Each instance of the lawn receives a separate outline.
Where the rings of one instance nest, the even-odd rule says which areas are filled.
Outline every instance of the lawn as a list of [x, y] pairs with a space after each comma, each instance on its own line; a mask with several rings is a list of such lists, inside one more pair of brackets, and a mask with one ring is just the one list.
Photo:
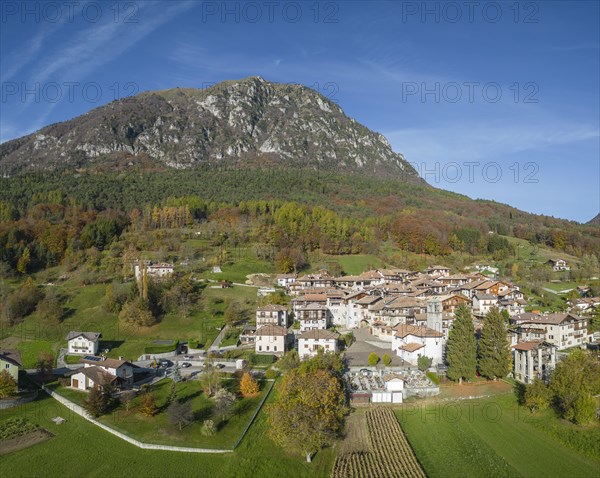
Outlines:
[[323, 259], [325, 262], [334, 261], [338, 263], [346, 274], [357, 275], [370, 269], [384, 267], [383, 261], [376, 256], [367, 254], [358, 254], [356, 255], [323, 255]]
[[518, 406], [513, 393], [485, 399], [423, 405], [406, 405], [395, 412], [418, 458], [429, 477], [477, 477], [486, 476], [565, 477], [587, 477], [596, 475], [600, 465], [600, 458], [589, 452], [587, 456], [574, 448], [597, 449], [600, 438], [598, 426], [583, 430], [577, 437], [584, 445], [568, 445], [557, 438], [562, 431], [552, 431], [553, 427], [568, 433], [572, 426], [554, 417], [552, 411], [530, 415], [526, 409]]
[[[239, 478], [288, 476], [299, 477], [328, 477], [333, 463], [333, 450], [327, 449], [317, 454], [311, 464], [307, 464], [302, 456], [287, 453], [268, 439], [266, 417], [261, 411], [245, 438], [234, 452], [226, 454], [203, 454], [172, 452], [140, 449], [108, 433], [74, 414], [54, 400], [42, 393], [37, 401], [13, 409], [0, 411], [0, 421], [15, 416], [24, 416], [56, 435], [46, 442], [0, 457], [0, 466], [3, 476], [20, 477], [30, 477], [34, 475], [39, 478], [61, 476], [66, 478], [95, 477], [117, 477], [143, 476], [147, 478], [174, 476], [181, 478], [203, 476], [234, 477]], [[56, 416], [61, 416], [67, 419], [63, 425], [55, 425], [50, 419]]]
[[41, 352], [50, 353], [56, 356], [56, 352], [58, 348], [57, 344], [46, 340], [35, 340], [33, 341], [20, 341], [17, 347], [20, 352], [24, 368], [28, 369], [35, 368], [38, 357]]
[[[259, 404], [261, 399], [270, 387], [270, 382], [263, 384], [262, 392], [259, 396], [251, 398], [244, 398], [237, 400], [230, 416], [220, 426], [221, 418], [213, 413], [214, 401], [207, 397], [202, 391], [199, 382], [195, 380], [177, 383], [177, 395], [180, 400], [190, 401], [195, 422], [181, 431], [177, 430], [169, 424], [166, 400], [172, 380], [163, 380], [151, 387], [156, 397], [160, 413], [153, 417], [145, 417], [136, 411], [139, 401], [139, 396], [134, 402], [132, 409], [128, 412], [123, 408], [119, 408], [112, 413], [101, 417], [100, 421], [141, 441], [150, 443], [207, 448], [232, 448], [241, 435]], [[213, 436], [206, 437], [201, 434], [203, 420], [212, 419], [218, 428], [218, 432]], [[235, 393], [238, 385], [237, 380], [223, 380], [223, 385]]]
[[186, 316], [179, 314], [168, 314], [157, 324], [151, 327], [139, 327], [125, 325], [119, 322], [117, 314], [106, 312], [102, 306], [106, 285], [102, 284], [81, 286], [72, 278], [64, 284], [56, 287], [70, 297], [64, 306], [67, 310], [66, 318], [58, 325], [45, 324], [35, 312], [28, 316], [22, 323], [15, 326], [2, 328], [3, 347], [21, 349], [25, 368], [33, 368], [40, 351], [52, 352], [56, 355], [60, 347], [66, 347], [66, 335], [72, 330], [101, 332], [102, 336], [100, 347], [109, 349], [108, 356], [114, 358], [121, 356], [131, 360], [136, 360], [144, 353], [144, 349], [157, 339], [178, 339], [185, 340], [192, 338], [207, 346], [211, 345], [224, 323], [223, 314], [229, 300], [237, 300], [245, 310], [253, 311], [257, 303], [256, 288], [235, 286], [229, 289], [213, 288], [209, 286], [203, 291], [199, 307], [193, 312]]

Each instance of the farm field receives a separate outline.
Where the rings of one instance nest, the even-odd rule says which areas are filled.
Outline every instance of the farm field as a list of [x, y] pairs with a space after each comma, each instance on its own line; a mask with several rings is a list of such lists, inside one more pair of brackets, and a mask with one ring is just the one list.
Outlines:
[[555, 418], [552, 411], [530, 415], [526, 409], [517, 405], [516, 399], [511, 393], [487, 399], [417, 405], [406, 405], [396, 410], [396, 414], [416, 455], [429, 477], [479, 477], [484, 476], [503, 477], [590, 477], [596, 474], [600, 466], [600, 427], [596, 426], [589, 429], [578, 429]]
[[387, 477], [426, 478], [423, 470], [417, 460], [391, 408], [387, 407], [376, 407], [365, 412], [365, 420], [371, 445], [369, 448], [341, 455], [337, 458], [332, 471], [332, 478], [344, 478], [349, 477], [358, 478]]
[[[133, 468], [136, 475], [148, 478], [175, 476], [182, 478], [204, 476], [249, 478], [282, 476], [305, 477], [328, 477], [333, 463], [333, 449], [326, 449], [316, 455], [310, 465], [306, 463], [303, 456], [289, 454], [268, 439], [266, 415], [261, 411], [245, 438], [234, 452], [223, 454], [189, 454], [152, 450], [142, 450], [106, 432], [74, 414], [57, 402], [43, 393], [38, 400], [14, 409], [0, 411], [0, 421], [15, 416], [24, 416], [53, 433], [54, 437], [40, 444], [0, 457], [0, 467], [3, 476], [30, 478], [33, 474], [38, 478], [61, 476], [66, 478], [97, 477], [130, 477]], [[56, 425], [50, 419], [59, 415], [67, 419], [63, 425]]]

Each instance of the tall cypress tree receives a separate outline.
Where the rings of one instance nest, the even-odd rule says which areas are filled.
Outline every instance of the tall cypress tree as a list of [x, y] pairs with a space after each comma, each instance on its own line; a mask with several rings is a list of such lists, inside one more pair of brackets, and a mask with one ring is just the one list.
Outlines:
[[485, 318], [481, 338], [479, 342], [479, 370], [480, 374], [490, 379], [501, 378], [505, 377], [509, 372], [511, 368], [511, 355], [510, 346], [503, 317], [497, 307], [492, 307]]
[[449, 334], [446, 352], [446, 360], [448, 364], [448, 369], [447, 374], [450, 379], [462, 383], [463, 378], [469, 380], [474, 379], [477, 362], [477, 345], [474, 332], [474, 328], [471, 313], [468, 307], [461, 305], [456, 309], [454, 322]]

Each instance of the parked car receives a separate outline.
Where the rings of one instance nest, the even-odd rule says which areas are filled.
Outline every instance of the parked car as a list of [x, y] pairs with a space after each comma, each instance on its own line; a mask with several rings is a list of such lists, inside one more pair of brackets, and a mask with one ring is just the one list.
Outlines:
[[184, 368], [192, 367], [191, 366], [192, 364], [188, 362], [183, 362], [182, 364], [181, 362], [181, 367]]
[[219, 369], [221, 369], [225, 367], [225, 365], [220, 363], [218, 364], [216, 364], [215, 367]]
[[193, 360], [194, 358], [194, 356], [190, 355], [184, 355], [183, 359], [184, 358], [186, 360]]
[[159, 361], [159, 365], [165, 367], [167, 367], [169, 365], [169, 361], [165, 359], [160, 359]]

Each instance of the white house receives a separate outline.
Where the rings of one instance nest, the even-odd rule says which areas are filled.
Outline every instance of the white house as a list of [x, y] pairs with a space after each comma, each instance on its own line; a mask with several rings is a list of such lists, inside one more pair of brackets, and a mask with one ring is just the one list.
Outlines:
[[108, 383], [112, 383], [120, 387], [130, 387], [133, 383], [133, 365], [126, 360], [118, 359], [103, 358], [94, 356], [85, 356], [81, 360], [85, 367], [78, 369], [71, 375], [71, 387], [84, 391], [93, 388], [105, 386]]
[[498, 299], [496, 295], [490, 294], [476, 294], [473, 298], [473, 313], [479, 315], [486, 315], [494, 305], [495, 307], [498, 303]]
[[288, 312], [287, 307], [281, 305], [269, 304], [263, 307], [259, 307], [256, 311], [256, 326], [260, 327], [264, 325], [275, 325], [287, 327], [288, 323]]
[[319, 348], [325, 352], [339, 352], [338, 344], [339, 334], [331, 331], [319, 329], [305, 331], [299, 336], [298, 343], [298, 349], [299, 355], [302, 359], [309, 358], [317, 355]]
[[587, 329], [587, 319], [570, 313], [557, 313], [555, 314], [542, 315], [532, 314], [523, 314], [517, 318], [525, 316], [530, 318], [523, 320], [516, 322], [523, 327], [529, 324], [545, 329], [545, 340], [551, 344], [555, 345], [560, 350], [572, 347], [585, 345], [593, 340], [593, 334], [589, 333]]
[[276, 284], [281, 287], [286, 287], [296, 281], [297, 275], [298, 274], [278, 274], [276, 277]]
[[567, 262], [563, 259], [559, 259], [553, 260], [551, 259], [546, 262], [552, 267], [553, 271], [569, 271], [570, 267]]
[[324, 305], [315, 303], [311, 303], [297, 308], [297, 318], [300, 322], [300, 331], [303, 332], [315, 329], [327, 329], [329, 325], [328, 315], [329, 317], [328, 308]]
[[66, 338], [68, 345], [68, 354], [97, 355], [99, 347], [99, 338], [101, 337], [101, 333], [91, 332], [70, 331]]
[[284, 355], [286, 347], [287, 328], [275, 325], [265, 325], [257, 329], [255, 336], [256, 336], [255, 343], [255, 352], [258, 354], [267, 354]]
[[142, 261], [136, 263], [134, 267], [135, 275], [137, 281], [141, 280], [142, 274], [146, 273], [148, 277], [161, 278], [172, 275], [174, 271], [174, 266], [170, 263], [163, 263], [149, 264], [146, 262]]

